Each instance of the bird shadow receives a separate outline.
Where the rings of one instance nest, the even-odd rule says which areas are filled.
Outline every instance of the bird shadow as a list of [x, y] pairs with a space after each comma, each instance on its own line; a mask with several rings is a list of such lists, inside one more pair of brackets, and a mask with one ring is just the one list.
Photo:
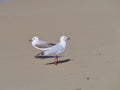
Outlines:
[[[35, 56], [35, 58], [39, 58], [43, 59], [50, 58], [55, 58], [57, 56]], [[66, 59], [64, 60], [58, 60], [58, 64], [66, 63], [67, 62], [71, 61], [71, 59]], [[51, 63], [47, 63], [44, 65], [50, 65], [55, 63], [53, 62], [49, 62]], [[63, 56], [58, 56], [58, 58], [61, 57]]]
[[[65, 63], [71, 61], [71, 59], [66, 59], [64, 60], [59, 60], [58, 63], [59, 64]], [[49, 62], [51, 63], [47, 63], [44, 65], [50, 65], [55, 63], [53, 62]]]

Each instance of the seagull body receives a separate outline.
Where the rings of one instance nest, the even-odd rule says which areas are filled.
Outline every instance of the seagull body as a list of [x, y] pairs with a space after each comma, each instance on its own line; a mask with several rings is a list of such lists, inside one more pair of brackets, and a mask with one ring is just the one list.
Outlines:
[[[43, 50], [43, 55], [47, 56], [48, 55], [55, 55], [55, 60], [54, 64], [57, 65], [58, 63], [58, 54], [60, 54], [65, 51], [66, 45], [66, 40], [69, 39], [71, 39], [65, 36], [61, 36], [60, 38], [60, 42], [57, 44], [44, 51]], [[38, 54], [39, 55], [42, 53]]]
[[32, 46], [37, 49], [42, 51], [50, 49], [50, 47], [51, 47], [56, 44], [49, 43], [45, 41], [41, 40], [36, 36], [37, 37], [33, 37], [32, 40], [28, 40], [31, 41], [32, 41]]
[[66, 41], [64, 40], [69, 39], [65, 36], [61, 36], [60, 38], [60, 42], [54, 46], [53, 46], [49, 49], [43, 52], [45, 56], [46, 55], [57, 55], [63, 52], [64, 52], [66, 45]]

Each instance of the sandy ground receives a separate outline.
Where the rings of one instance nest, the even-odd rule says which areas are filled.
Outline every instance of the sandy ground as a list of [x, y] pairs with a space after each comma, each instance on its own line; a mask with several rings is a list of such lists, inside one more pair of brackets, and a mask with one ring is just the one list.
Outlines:
[[[0, 6], [0, 90], [120, 90], [120, 0], [12, 0], [11, 2], [1, 3]], [[28, 40], [34, 36], [38, 36], [42, 39], [50, 42], [57, 43], [61, 35], [65, 35], [71, 38], [71, 40], [67, 42], [67, 46], [66, 51], [62, 55], [64, 56], [58, 59], [61, 61], [68, 60], [67, 62], [61, 63], [59, 65], [55, 65], [51, 64], [45, 65], [54, 61], [53, 58], [43, 59], [36, 59], [34, 56], [40, 52], [32, 47], [30, 42]]]

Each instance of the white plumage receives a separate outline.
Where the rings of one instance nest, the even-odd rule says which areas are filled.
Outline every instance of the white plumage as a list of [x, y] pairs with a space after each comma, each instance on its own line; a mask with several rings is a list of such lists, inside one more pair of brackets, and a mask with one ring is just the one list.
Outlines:
[[54, 46], [50, 47], [51, 48], [45, 51], [43, 51], [43, 55], [46, 55], [44, 56], [49, 55], [55, 55], [55, 59], [54, 64], [57, 65], [58, 63], [58, 54], [59, 54], [65, 51], [66, 45], [66, 40], [69, 39], [71, 39], [65, 36], [61, 36], [60, 38], [60, 42]]
[[64, 52], [66, 45], [66, 40], [69, 39], [69, 38], [65, 36], [61, 36], [60, 38], [60, 42], [54, 46], [53, 46], [49, 49], [43, 52], [45, 56], [46, 55], [57, 55], [63, 52]]
[[46, 41], [41, 40], [36, 36], [32, 38], [33, 39], [28, 41], [32, 41], [32, 46], [37, 49], [42, 51], [50, 49], [51, 45], [52, 46], [56, 44], [49, 43]]

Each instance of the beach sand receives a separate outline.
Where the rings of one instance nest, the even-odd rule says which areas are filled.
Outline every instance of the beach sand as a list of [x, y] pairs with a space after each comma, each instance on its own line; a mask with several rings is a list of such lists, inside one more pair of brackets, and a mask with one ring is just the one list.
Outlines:
[[[13, 0], [10, 2], [0, 3], [0, 90], [120, 90], [120, 4], [119, 0]], [[35, 58], [34, 56], [40, 52], [31, 46], [31, 42], [27, 41], [34, 36], [39, 36], [43, 40], [50, 42], [55, 43], [59, 42], [59, 38], [61, 35], [65, 35], [71, 38], [71, 40], [67, 41], [67, 45], [66, 50], [59, 59], [59, 61], [63, 61], [57, 65], [49, 64], [54, 61], [54, 58], [49, 58], [45, 59]]]

